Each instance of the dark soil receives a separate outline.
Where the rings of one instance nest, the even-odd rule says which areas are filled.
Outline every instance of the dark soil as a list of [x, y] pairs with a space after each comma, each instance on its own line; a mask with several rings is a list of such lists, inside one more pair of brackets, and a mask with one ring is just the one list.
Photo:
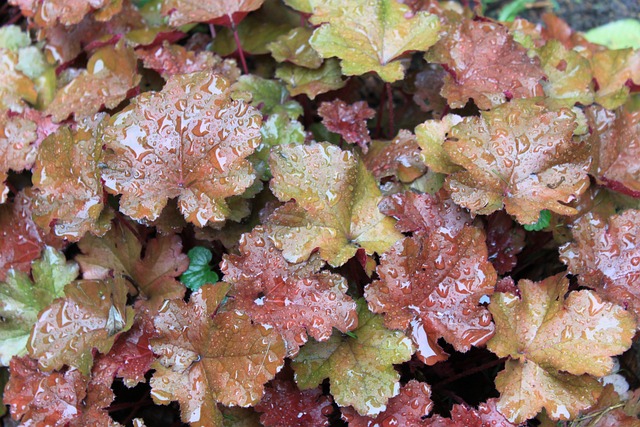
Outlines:
[[[552, 12], [564, 19], [574, 30], [585, 31], [604, 24], [621, 19], [629, 18], [640, 19], [640, 0], [545, 0], [532, 3], [526, 11], [522, 12], [519, 16], [533, 22], [540, 22], [542, 14], [546, 12]], [[487, 15], [495, 18], [503, 6], [512, 0], [500, 0], [491, 4], [487, 11]]]

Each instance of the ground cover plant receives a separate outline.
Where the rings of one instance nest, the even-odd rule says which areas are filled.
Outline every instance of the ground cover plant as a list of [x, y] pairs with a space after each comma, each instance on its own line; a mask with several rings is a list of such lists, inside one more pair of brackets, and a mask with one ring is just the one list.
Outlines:
[[330, 426], [640, 426], [640, 366], [636, 334], [640, 303], [640, 50], [612, 50], [588, 41], [552, 14], [540, 26], [520, 19], [501, 23], [482, 16], [480, 4], [411, 0], [109, 0], [9, 0], [0, 32], [0, 373], [4, 422], [32, 426]]

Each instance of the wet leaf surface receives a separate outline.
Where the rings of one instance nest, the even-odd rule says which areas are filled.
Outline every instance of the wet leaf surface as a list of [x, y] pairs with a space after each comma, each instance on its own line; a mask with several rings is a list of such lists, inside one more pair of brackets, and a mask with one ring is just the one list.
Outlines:
[[107, 190], [115, 194], [122, 194], [119, 210], [135, 219], [156, 220], [169, 198], [177, 198], [180, 210], [188, 221], [201, 227], [209, 223], [222, 223], [230, 212], [225, 198], [241, 193], [254, 182], [253, 167], [244, 159], [256, 149], [260, 141], [259, 133], [261, 118], [257, 111], [242, 102], [229, 100], [229, 83], [223, 78], [208, 72], [173, 76], [169, 79], [162, 92], [148, 92], [133, 99], [131, 105], [113, 117], [105, 130], [104, 140], [106, 144], [104, 179]]
[[[381, 198], [380, 192], [373, 178], [360, 159], [351, 153], [327, 144], [314, 144], [309, 146], [282, 146], [271, 154], [271, 170], [274, 177], [270, 184], [272, 192], [283, 202], [290, 201], [269, 217], [267, 230], [276, 247], [282, 249], [285, 259], [291, 262], [298, 262], [306, 259], [318, 247], [320, 256], [334, 266], [342, 265], [355, 254], [358, 247], [362, 247], [369, 253], [382, 253], [401, 237], [393, 228], [394, 221], [377, 211], [377, 204]], [[297, 177], [294, 182], [291, 176]]]
[[240, 255], [225, 255], [221, 267], [224, 276], [224, 280], [232, 284], [230, 308], [237, 309], [246, 313], [256, 322], [274, 327], [283, 336], [287, 349], [287, 356], [292, 357], [298, 353], [300, 347], [306, 343], [309, 335], [317, 341], [327, 341], [330, 337], [334, 328], [346, 333], [357, 327], [356, 303], [347, 294], [347, 281], [339, 275], [320, 270], [325, 263], [315, 254], [307, 261], [296, 264], [288, 262], [280, 251], [276, 249], [262, 227], [257, 227], [252, 233], [243, 235], [240, 239], [239, 248]]
[[351, 144], [357, 144], [362, 150], [362, 152], [366, 154], [368, 150], [368, 144], [371, 140], [367, 126], [366, 119], [372, 119], [375, 115], [375, 111], [367, 106], [366, 102], [360, 101], [350, 105], [340, 100], [336, 100], [332, 102], [323, 102], [318, 109], [318, 113], [322, 118], [322, 122], [329, 131], [337, 133], [347, 142]]
[[496, 386], [501, 395], [496, 407], [511, 421], [518, 423], [532, 417], [544, 407], [552, 419], [568, 420], [596, 402], [602, 387], [594, 377], [609, 374], [613, 366], [612, 357], [625, 351], [630, 345], [636, 326], [633, 315], [619, 306], [604, 301], [594, 292], [586, 290], [572, 292], [565, 298], [568, 288], [568, 281], [562, 273], [539, 282], [521, 280], [518, 284], [521, 297], [508, 293], [497, 293], [492, 296], [490, 307], [496, 326], [496, 335], [487, 344], [488, 349], [500, 357], [511, 357], [505, 368], [496, 379]]
[[352, 405], [359, 414], [374, 416], [385, 410], [389, 398], [398, 394], [400, 389], [399, 374], [394, 370], [393, 365], [409, 360], [413, 351], [412, 343], [402, 332], [389, 330], [384, 327], [382, 317], [371, 313], [367, 308], [363, 299], [358, 301], [358, 328], [353, 331], [352, 335], [346, 336], [336, 332], [325, 342], [312, 341], [306, 344], [292, 363], [297, 384], [302, 389], [314, 388], [326, 378], [330, 379], [332, 396], [340, 406]]
[[216, 312], [228, 289], [223, 283], [215, 285], [206, 285], [192, 295], [188, 304], [180, 300], [167, 301], [153, 321], [159, 337], [151, 341], [153, 351], [161, 358], [151, 366], [156, 370], [151, 380], [152, 396], [156, 403], [166, 405], [173, 401], [179, 401], [183, 421], [195, 426], [222, 425], [222, 415], [217, 408], [217, 402], [230, 406], [248, 406], [257, 404], [263, 395], [265, 383], [271, 379], [282, 366], [285, 353], [284, 343], [275, 330], [252, 322], [248, 316], [236, 311]]
[[330, 425], [327, 416], [333, 412], [330, 398], [324, 396], [320, 388], [301, 391], [292, 382], [276, 379], [271, 382], [269, 386], [265, 387], [265, 394], [260, 404], [256, 405], [256, 410], [262, 413], [260, 420], [262, 424], [267, 427], [285, 426], [294, 427], [316, 426], [321, 427]]

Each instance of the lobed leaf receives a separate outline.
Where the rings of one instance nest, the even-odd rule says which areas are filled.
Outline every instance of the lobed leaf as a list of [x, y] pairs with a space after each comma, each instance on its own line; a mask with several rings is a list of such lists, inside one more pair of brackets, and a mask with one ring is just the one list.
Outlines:
[[334, 266], [342, 265], [355, 254], [358, 247], [364, 248], [367, 253], [383, 253], [402, 236], [393, 228], [393, 220], [380, 213], [376, 207], [382, 196], [373, 177], [366, 169], [362, 161], [349, 152], [328, 144], [316, 144], [306, 146], [281, 146], [272, 152], [270, 161], [273, 178], [270, 183], [271, 190], [282, 201], [288, 203], [274, 212], [268, 219], [268, 232], [276, 247], [282, 249], [285, 259], [290, 262], [297, 262], [307, 259], [315, 249], [319, 248], [320, 256]]
[[283, 364], [285, 349], [283, 341], [275, 330], [254, 323], [245, 315], [236, 311], [216, 312], [229, 287], [221, 283], [216, 285], [205, 285], [192, 295], [188, 304], [180, 300], [170, 300], [164, 304], [154, 322], [158, 337], [151, 341], [153, 351], [161, 357], [151, 366], [156, 370], [151, 380], [151, 394], [155, 403], [165, 405], [177, 400], [180, 404], [182, 420], [194, 426], [222, 426], [222, 415], [216, 406], [218, 402], [227, 405], [249, 406], [257, 404], [263, 395], [265, 383], [274, 377]]
[[295, 374], [295, 379], [301, 389], [313, 388], [322, 382], [324, 378], [329, 378], [331, 383], [331, 392], [336, 402], [341, 406], [352, 405], [360, 415], [375, 416], [385, 410], [389, 399], [400, 392], [399, 375], [392, 366], [409, 360], [413, 352], [411, 341], [401, 332], [387, 330], [383, 325], [382, 318], [368, 311], [364, 300], [358, 300], [358, 327], [348, 337], [335, 332], [327, 342], [310, 342], [305, 345], [292, 363]]
[[202, 227], [209, 223], [222, 223], [231, 212], [225, 198], [240, 194], [254, 182], [251, 164], [244, 158], [254, 152], [260, 141], [259, 133], [261, 118], [257, 111], [242, 102], [229, 100], [229, 84], [223, 77], [207, 72], [172, 76], [161, 92], [147, 92], [133, 99], [131, 104], [113, 117], [105, 129], [104, 140], [106, 146], [104, 178], [106, 189], [114, 194], [122, 194], [119, 210], [135, 219], [156, 220], [170, 198], [177, 197], [180, 210], [188, 221]]
[[332, 413], [331, 398], [323, 395], [322, 390], [318, 388], [300, 391], [292, 382], [275, 379], [265, 389], [265, 394], [260, 403], [256, 406], [256, 411], [261, 412], [260, 421], [266, 427], [286, 426], [291, 427], [303, 427], [307, 426], [322, 427], [329, 426], [329, 419], [326, 417]]
[[365, 101], [360, 101], [349, 105], [339, 99], [334, 101], [321, 103], [318, 109], [318, 115], [322, 118], [322, 122], [329, 131], [337, 133], [348, 143], [353, 144], [357, 144], [362, 150], [362, 152], [366, 154], [368, 150], [368, 144], [371, 140], [367, 126], [366, 119], [372, 119], [375, 115], [375, 110], [369, 108]]

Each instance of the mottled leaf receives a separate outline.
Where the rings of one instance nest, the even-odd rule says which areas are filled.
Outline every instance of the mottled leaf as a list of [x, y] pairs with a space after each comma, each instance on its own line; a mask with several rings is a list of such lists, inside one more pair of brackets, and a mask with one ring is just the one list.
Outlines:
[[189, 303], [178, 300], [167, 301], [153, 321], [159, 337], [151, 341], [153, 351], [161, 357], [153, 366], [156, 371], [151, 380], [151, 395], [156, 403], [165, 405], [177, 400], [180, 404], [183, 421], [195, 426], [222, 426], [222, 415], [217, 408], [217, 402], [227, 405], [249, 406], [257, 404], [262, 397], [265, 383], [271, 379], [282, 366], [285, 353], [284, 344], [276, 330], [252, 323], [249, 317], [236, 311], [216, 312], [229, 287], [221, 283], [216, 285], [206, 285], [191, 295]]
[[342, 418], [352, 427], [395, 426], [425, 426], [430, 425], [430, 420], [423, 419], [430, 413], [433, 403], [430, 398], [431, 392], [430, 388], [426, 383], [422, 383], [415, 380], [411, 380], [401, 388], [399, 394], [389, 399], [386, 410], [378, 415], [374, 418], [360, 415], [352, 408], [348, 407], [342, 409]]
[[375, 116], [375, 110], [369, 108], [365, 101], [359, 101], [353, 104], [347, 104], [343, 101], [338, 99], [331, 102], [325, 102], [321, 103], [318, 109], [318, 115], [322, 118], [322, 122], [329, 131], [337, 133], [348, 143], [353, 144], [357, 144], [366, 155], [368, 149], [368, 145], [371, 141], [366, 120], [371, 119]]
[[601, 300], [594, 292], [586, 290], [572, 292], [565, 298], [568, 288], [568, 281], [562, 273], [537, 283], [522, 279], [519, 283], [520, 297], [509, 293], [497, 293], [492, 296], [490, 307], [496, 326], [496, 334], [487, 344], [487, 348], [501, 357], [511, 357], [505, 368], [496, 379], [496, 387], [502, 393], [496, 407], [512, 422], [519, 423], [532, 417], [544, 407], [552, 418], [565, 420], [575, 417], [578, 412], [595, 403], [603, 387], [592, 376], [602, 376], [608, 374], [613, 366], [612, 356], [622, 353], [630, 346], [636, 325], [632, 314], [621, 307]]
[[99, 167], [102, 157], [102, 143], [100, 138], [106, 115], [98, 114], [93, 117], [79, 122], [76, 128], [62, 127], [43, 141], [39, 149], [33, 171], [33, 219], [43, 229], [71, 241], [78, 241], [85, 233], [90, 232], [97, 235], [103, 235], [110, 226], [110, 215], [104, 211], [103, 192]]
[[444, 148], [452, 161], [467, 170], [448, 176], [446, 184], [454, 201], [475, 213], [489, 214], [503, 207], [523, 225], [537, 222], [541, 210], [546, 209], [564, 215], [576, 214], [576, 210], [565, 204], [575, 199], [588, 188], [589, 144], [572, 137], [578, 126], [576, 113], [570, 109], [551, 110], [530, 100], [515, 100], [482, 113], [480, 117], [467, 118], [452, 128]]
[[350, 152], [328, 144], [316, 144], [306, 146], [280, 146], [271, 155], [271, 170], [274, 176], [270, 184], [271, 189], [282, 202], [290, 202], [270, 216], [268, 230], [271, 238], [289, 262], [298, 262], [306, 259], [318, 247], [320, 251], [320, 256], [334, 266], [342, 265], [355, 254], [358, 247], [362, 247], [370, 254], [374, 252], [383, 253], [402, 236], [393, 228], [394, 221], [380, 213], [376, 207], [382, 196], [373, 177], [367, 170], [362, 161]]
[[82, 253], [75, 258], [79, 263], [85, 279], [99, 280], [114, 277], [121, 277], [133, 282], [146, 302], [145, 305], [152, 310], [157, 309], [165, 299], [183, 298], [186, 288], [175, 279], [188, 268], [189, 259], [182, 251], [182, 242], [177, 235], [160, 236], [149, 240], [144, 247], [134, 231], [134, 227], [121, 221], [116, 221], [109, 232], [102, 239], [91, 235], [85, 236], [79, 243], [79, 247]]
[[210, 250], [200, 245], [189, 250], [188, 254], [189, 260], [189, 265], [186, 271], [184, 271], [180, 277], [181, 282], [192, 291], [196, 291], [206, 284], [213, 284], [217, 283], [219, 278], [216, 272], [213, 271], [209, 265], [212, 259], [212, 254]]
[[627, 210], [621, 214], [612, 216], [606, 220], [597, 215], [590, 212], [585, 215], [574, 224], [572, 230], [574, 241], [566, 244], [560, 248], [560, 258], [568, 267], [569, 273], [578, 275], [579, 284], [597, 289], [599, 293], [609, 300], [628, 308], [640, 319], [640, 290], [637, 285], [640, 274], [640, 210]]
[[324, 396], [320, 387], [302, 391], [298, 390], [294, 383], [275, 379], [265, 389], [265, 394], [260, 403], [256, 406], [256, 410], [262, 413], [260, 420], [265, 427], [305, 427], [309, 426], [320, 427], [330, 426], [328, 417], [333, 411], [330, 397]]
[[346, 294], [348, 282], [340, 275], [319, 271], [325, 263], [315, 254], [308, 261], [297, 264], [289, 263], [280, 251], [276, 249], [262, 227], [256, 227], [252, 233], [243, 235], [240, 240], [238, 249], [241, 255], [225, 255], [221, 267], [225, 281], [232, 284], [230, 307], [245, 312], [256, 322], [272, 326], [283, 335], [287, 349], [287, 355], [291, 357], [296, 355], [300, 347], [307, 342], [307, 334], [312, 336], [316, 341], [326, 341], [331, 336], [332, 328], [347, 332], [357, 327], [356, 303]]
[[326, 59], [322, 66], [316, 69], [310, 69], [289, 64], [283, 64], [276, 69], [276, 77], [280, 79], [285, 83], [288, 90], [292, 96], [303, 94], [312, 99], [321, 94], [344, 87], [346, 83], [342, 78], [342, 72], [339, 62], [335, 59]]
[[635, 197], [640, 197], [640, 164], [637, 160], [640, 156], [640, 109], [637, 103], [628, 103], [614, 111], [610, 111], [598, 106], [593, 106], [585, 110], [591, 132], [589, 138], [592, 148], [592, 157], [591, 174], [597, 178], [598, 182], [613, 190]]
[[93, 115], [104, 107], [111, 109], [117, 107], [126, 97], [128, 92], [137, 86], [140, 81], [140, 77], [137, 73], [137, 60], [133, 51], [122, 42], [114, 46], [108, 46], [98, 49], [88, 61], [87, 68], [78, 74], [73, 80], [57, 91], [46, 112], [52, 115], [57, 122], [62, 121], [72, 115], [78, 120]]
[[[12, 115], [8, 112], [0, 111], [0, 203], [5, 203], [9, 190], [5, 183], [9, 170], [20, 171], [31, 168], [35, 159], [38, 148], [37, 127], [35, 123], [25, 117]], [[0, 96], [4, 97], [0, 88]]]
[[204, 51], [196, 52], [192, 50], [188, 50], [183, 46], [174, 44], [170, 44], [164, 40], [163, 44], [135, 50], [136, 56], [143, 61], [145, 68], [149, 68], [158, 72], [165, 80], [174, 75], [179, 74], [186, 74], [199, 71], [207, 71], [212, 70], [214, 73], [223, 75], [226, 79], [232, 82], [237, 80], [240, 75], [240, 71], [237, 66], [235, 60], [231, 59], [223, 59], [209, 51]]
[[78, 417], [82, 407], [82, 401], [85, 397], [87, 380], [80, 371], [73, 369], [62, 372], [45, 373], [38, 369], [36, 361], [27, 357], [12, 359], [10, 368], [11, 376], [3, 397], [5, 403], [10, 405], [11, 417], [25, 426], [46, 426], [63, 427]]
[[409, 360], [413, 352], [411, 341], [400, 331], [390, 331], [385, 328], [381, 317], [373, 314], [367, 308], [364, 300], [359, 300], [358, 305], [359, 327], [347, 336], [335, 332], [327, 342], [312, 341], [306, 344], [291, 364], [295, 372], [295, 379], [301, 389], [314, 388], [328, 377], [331, 384], [331, 394], [340, 406], [352, 405], [359, 414], [373, 416], [377, 415], [386, 409], [388, 400], [400, 392], [399, 376], [392, 364], [398, 364]]
[[488, 310], [480, 304], [480, 297], [492, 294], [497, 277], [495, 270], [488, 260], [484, 232], [474, 227], [464, 226], [460, 232], [450, 231], [446, 228], [429, 233], [419, 232], [399, 242], [389, 251], [382, 255], [377, 271], [380, 278], [365, 288], [365, 296], [373, 312], [385, 314], [385, 325], [393, 329], [411, 330], [411, 335], [418, 348], [419, 356], [430, 365], [441, 359], [441, 351], [435, 342], [442, 337], [458, 351], [465, 352], [472, 346], [482, 345], [493, 335], [494, 329]]
[[60, 23], [66, 25], [76, 24], [82, 20], [84, 16], [90, 12], [97, 10], [106, 15], [103, 20], [107, 20], [116, 13], [117, 13], [122, 6], [122, 1], [102, 0], [9, 0], [10, 4], [20, 7], [22, 14], [27, 17], [32, 18], [36, 25], [42, 27], [48, 27]]
[[437, 17], [426, 12], [412, 13], [408, 7], [393, 0], [350, 0], [345, 2], [335, 1], [320, 3], [311, 20], [315, 24], [322, 24], [314, 33], [310, 41], [313, 48], [326, 58], [336, 56], [341, 59], [343, 75], [361, 75], [371, 71], [376, 72], [384, 81], [391, 82], [402, 79], [404, 75], [404, 66], [396, 59], [407, 51], [424, 51], [434, 44], [438, 38], [439, 24]]
[[503, 103], [512, 98], [528, 98], [542, 95], [543, 91], [539, 81], [545, 76], [537, 60], [528, 57], [526, 49], [516, 43], [503, 25], [493, 22], [465, 19], [461, 24], [456, 26], [437, 43], [426, 55], [427, 61], [445, 65], [448, 72], [441, 94], [445, 97], [452, 108], [462, 108], [471, 98], [480, 109], [489, 109]]
[[487, 401], [480, 404], [477, 409], [461, 404], [455, 404], [451, 410], [451, 418], [445, 418], [439, 415], [432, 416], [425, 425], [432, 427], [516, 427], [516, 425], [510, 422], [500, 413], [496, 407], [496, 399], [492, 398]]
[[75, 262], [67, 262], [63, 254], [47, 246], [43, 252], [42, 258], [33, 262], [32, 271], [33, 281], [26, 273], [10, 269], [7, 275], [6, 282], [0, 283], [0, 364], [7, 366], [12, 356], [25, 354], [27, 342], [32, 329], [38, 318], [38, 313], [52, 303], [54, 299], [64, 296], [64, 287], [78, 276], [79, 268]]
[[26, 102], [33, 104], [37, 101], [37, 93], [36, 88], [33, 82], [17, 68], [19, 59], [18, 53], [4, 48], [0, 48], [0, 112], [4, 112], [4, 110], [10, 110], [16, 112], [22, 112], [26, 106]]
[[391, 176], [395, 176], [402, 182], [411, 182], [425, 173], [426, 168], [421, 159], [420, 154], [420, 149], [413, 134], [406, 130], [402, 129], [394, 139], [390, 141], [386, 141], [374, 140], [369, 147], [369, 149], [363, 159], [367, 169], [371, 171], [377, 180]]
[[201, 1], [185, 0], [167, 0], [162, 2], [162, 13], [169, 16], [169, 24], [173, 26], [179, 26], [193, 22], [197, 22], [218, 21], [215, 23], [224, 23], [230, 25], [238, 24], [247, 13], [259, 8], [265, 0], [205, 0]]
[[44, 371], [60, 370], [64, 365], [78, 369], [85, 375], [89, 373], [93, 362], [93, 348], [104, 354], [108, 352], [119, 334], [128, 330], [133, 322], [134, 312], [132, 308], [126, 306], [127, 286], [123, 280], [107, 280], [103, 281], [79, 280], [71, 283], [65, 287], [65, 297], [56, 300], [38, 315], [38, 319], [27, 342], [27, 348], [30, 356], [37, 359], [39, 368]]
[[147, 92], [133, 99], [131, 105], [113, 117], [105, 130], [104, 139], [108, 151], [105, 155], [106, 169], [102, 172], [107, 190], [115, 194], [122, 194], [119, 210], [135, 219], [156, 220], [169, 199], [177, 196], [180, 209], [187, 220], [199, 226], [224, 221], [230, 211], [225, 198], [241, 193], [254, 182], [251, 164], [244, 159], [259, 145], [261, 118], [258, 112], [242, 102], [229, 100], [229, 83], [222, 77], [206, 72], [172, 76], [161, 92]]
[[313, 33], [312, 29], [305, 27], [296, 27], [288, 33], [279, 37], [273, 42], [269, 43], [267, 46], [275, 60], [279, 62], [289, 62], [296, 65], [307, 68], [316, 69], [321, 66], [323, 61], [321, 56], [313, 49], [309, 43], [309, 39]]

